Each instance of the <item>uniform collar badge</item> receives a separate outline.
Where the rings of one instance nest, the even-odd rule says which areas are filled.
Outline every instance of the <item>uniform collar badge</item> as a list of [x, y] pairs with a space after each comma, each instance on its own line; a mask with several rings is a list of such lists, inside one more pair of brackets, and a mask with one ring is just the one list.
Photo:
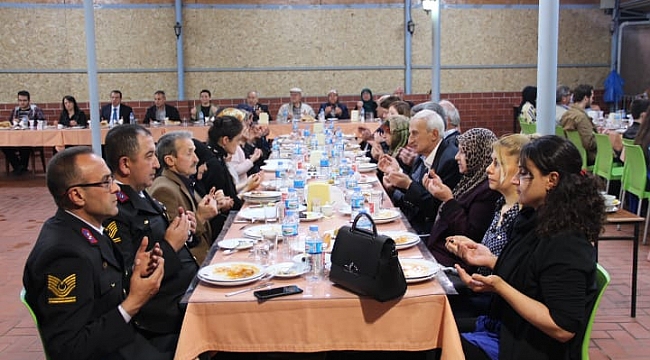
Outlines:
[[97, 240], [89, 229], [85, 228], [83, 228], [82, 227], [81, 232], [85, 239], [86, 238], [91, 245], [93, 245], [97, 244], [98, 241]]
[[129, 198], [123, 191], [119, 191], [116, 195], [117, 198], [120, 203], [123, 203], [129, 200]]

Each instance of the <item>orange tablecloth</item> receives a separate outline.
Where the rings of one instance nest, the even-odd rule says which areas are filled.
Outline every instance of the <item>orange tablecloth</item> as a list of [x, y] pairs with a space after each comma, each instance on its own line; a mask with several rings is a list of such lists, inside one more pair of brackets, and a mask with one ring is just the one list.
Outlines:
[[[409, 285], [406, 293], [401, 299], [383, 303], [367, 298], [363, 298], [335, 286], [327, 279], [315, 283], [307, 281], [304, 277], [289, 279], [273, 279], [274, 286], [297, 285], [305, 291], [301, 294], [273, 299], [260, 304], [250, 292], [226, 298], [225, 293], [251, 286], [255, 284], [224, 288], [199, 283], [185, 295], [188, 303], [175, 358], [179, 360], [192, 359], [206, 351], [258, 352], [314, 352], [334, 350], [356, 350], [419, 351], [442, 347], [442, 359], [464, 359], [460, 338], [442, 283], [448, 287], [451, 283], [441, 271], [439, 277], [430, 281]], [[306, 233], [309, 224], [318, 224], [320, 232], [341, 227], [349, 221], [349, 215], [336, 215], [329, 219], [300, 223], [300, 234]], [[247, 250], [224, 256], [222, 251], [217, 251], [209, 263], [225, 261], [250, 261]], [[398, 256], [434, 259], [423, 244], [400, 251]], [[243, 236], [242, 224], [232, 222], [220, 238], [238, 238]], [[377, 225], [377, 231], [406, 229], [402, 219], [390, 223]]]

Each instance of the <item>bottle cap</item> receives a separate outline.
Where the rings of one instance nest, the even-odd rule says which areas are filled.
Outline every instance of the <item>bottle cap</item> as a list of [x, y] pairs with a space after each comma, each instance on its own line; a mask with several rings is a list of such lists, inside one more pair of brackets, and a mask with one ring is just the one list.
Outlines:
[[309, 227], [309, 231], [312, 232], [318, 232], [319, 228], [318, 225], [310, 225]]

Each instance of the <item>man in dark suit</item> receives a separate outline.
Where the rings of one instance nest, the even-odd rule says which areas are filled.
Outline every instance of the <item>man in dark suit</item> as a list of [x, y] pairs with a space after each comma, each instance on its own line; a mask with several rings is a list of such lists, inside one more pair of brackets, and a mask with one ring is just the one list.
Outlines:
[[104, 221], [108, 236], [120, 251], [128, 267], [133, 264], [135, 251], [140, 245], [144, 236], [149, 239], [150, 244], [159, 244], [165, 257], [165, 272], [159, 293], [150, 300], [134, 318], [134, 324], [155, 346], [163, 351], [175, 350], [184, 312], [179, 302], [198, 270], [198, 265], [185, 243], [195, 229], [196, 221], [192, 212], [179, 208], [177, 218], [167, 220], [164, 206], [149, 196], [145, 189], [152, 185], [159, 163], [155, 154], [154, 140], [150, 132], [139, 124], [125, 124], [111, 129], [106, 135], [105, 142], [107, 162], [120, 186], [120, 190], [117, 195], [119, 213]]
[[[158, 351], [149, 342], [133, 325], [131, 320], [159, 289], [164, 272], [164, 261], [159, 246], [149, 253], [145, 252], [146, 239], [135, 253], [136, 262], [133, 267], [125, 267], [122, 258], [114, 248], [113, 244], [103, 233], [102, 220], [117, 214], [116, 195], [119, 189], [104, 161], [87, 147], [73, 147], [60, 152], [53, 157], [48, 166], [46, 174], [48, 187], [58, 207], [57, 213], [45, 222], [25, 265], [23, 283], [26, 290], [26, 299], [36, 316], [47, 359], [172, 359], [173, 352], [165, 354]], [[125, 296], [127, 276], [132, 270], [134, 275], [130, 277], [129, 294]]]
[[113, 122], [116, 126], [121, 119], [123, 123], [129, 123], [130, 114], [133, 113], [133, 109], [126, 105], [121, 103], [122, 98], [122, 94], [120, 90], [113, 90], [111, 93], [111, 103], [106, 105], [102, 107], [100, 113], [100, 117], [102, 121]]
[[397, 160], [387, 155], [382, 156], [378, 164], [379, 169], [384, 172], [383, 184], [389, 193], [394, 204], [400, 208], [407, 218], [414, 230], [420, 234], [428, 234], [434, 222], [441, 202], [432, 196], [422, 184], [423, 177], [428, 173], [429, 169], [435, 170], [445, 184], [453, 189], [461, 178], [455, 158], [458, 149], [455, 144], [443, 142], [444, 124], [443, 119], [436, 113], [430, 110], [422, 110], [412, 117], [409, 126], [409, 144], [418, 155], [414, 162], [409, 174], [402, 173]]
[[257, 91], [250, 91], [247, 95], [246, 102], [238, 105], [236, 108], [245, 110], [252, 114], [252, 118], [253, 122], [259, 122], [259, 114], [264, 113], [268, 114], [269, 121], [273, 120], [269, 111], [268, 105], [260, 104], [259, 101], [259, 95]]
[[148, 124], [152, 121], [157, 121], [162, 122], [166, 119], [176, 121], [180, 121], [180, 115], [178, 109], [172, 105], [166, 104], [166, 96], [164, 91], [159, 90], [154, 93], [154, 105], [148, 108], [145, 115], [143, 122], [144, 124]]

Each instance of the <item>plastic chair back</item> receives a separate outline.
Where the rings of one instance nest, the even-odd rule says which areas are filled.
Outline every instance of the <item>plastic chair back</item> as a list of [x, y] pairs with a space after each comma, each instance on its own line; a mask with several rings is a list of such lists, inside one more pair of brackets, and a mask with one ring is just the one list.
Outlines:
[[634, 139], [632, 139], [622, 138], [622, 143], [625, 145], [634, 145]]
[[26, 292], [25, 288], [22, 288], [20, 292], [20, 299], [21, 301], [28, 310], [33, 319], [34, 322], [39, 333], [39, 337], [41, 340], [42, 345], [45, 356], [45, 358], [49, 360], [50, 359], [45, 349], [45, 345], [42, 338], [40, 334], [40, 329], [38, 325], [38, 321], [36, 316], [31, 307], [27, 302], [26, 299]]
[[582, 160], [582, 167], [585, 171], [589, 168], [587, 164], [587, 154], [585, 149], [582, 143], [582, 141], [578, 132], [574, 130], [566, 130], [565, 132], [568, 139], [575, 145], [579, 152], [581, 156]]
[[623, 172], [621, 167], [619, 164], [615, 164], [613, 160], [613, 150], [611, 142], [608, 135], [604, 134], [595, 134], [595, 138], [597, 143], [597, 154], [594, 166], [594, 174], [602, 177], [608, 180], [620, 180]]
[[638, 145], [624, 145], [625, 153], [625, 161], [623, 173], [622, 186], [624, 191], [634, 194], [641, 200], [650, 197], [650, 194], [646, 193], [647, 173], [647, 169], [645, 159], [642, 148]]
[[596, 280], [598, 291], [595, 301], [590, 313], [587, 325], [582, 343], [582, 360], [589, 360], [589, 348], [590, 338], [596, 314], [602, 297], [607, 287], [611, 280], [611, 278], [609, 274], [600, 264], [596, 264], [597, 268], [596, 275]]
[[536, 129], [536, 125], [535, 123], [531, 123], [521, 122], [520, 124], [522, 131], [523, 134], [535, 134], [537, 130]]
[[564, 130], [562, 126], [558, 125], [556, 125], [555, 128], [555, 135], [564, 138], [566, 138], [566, 135]]

